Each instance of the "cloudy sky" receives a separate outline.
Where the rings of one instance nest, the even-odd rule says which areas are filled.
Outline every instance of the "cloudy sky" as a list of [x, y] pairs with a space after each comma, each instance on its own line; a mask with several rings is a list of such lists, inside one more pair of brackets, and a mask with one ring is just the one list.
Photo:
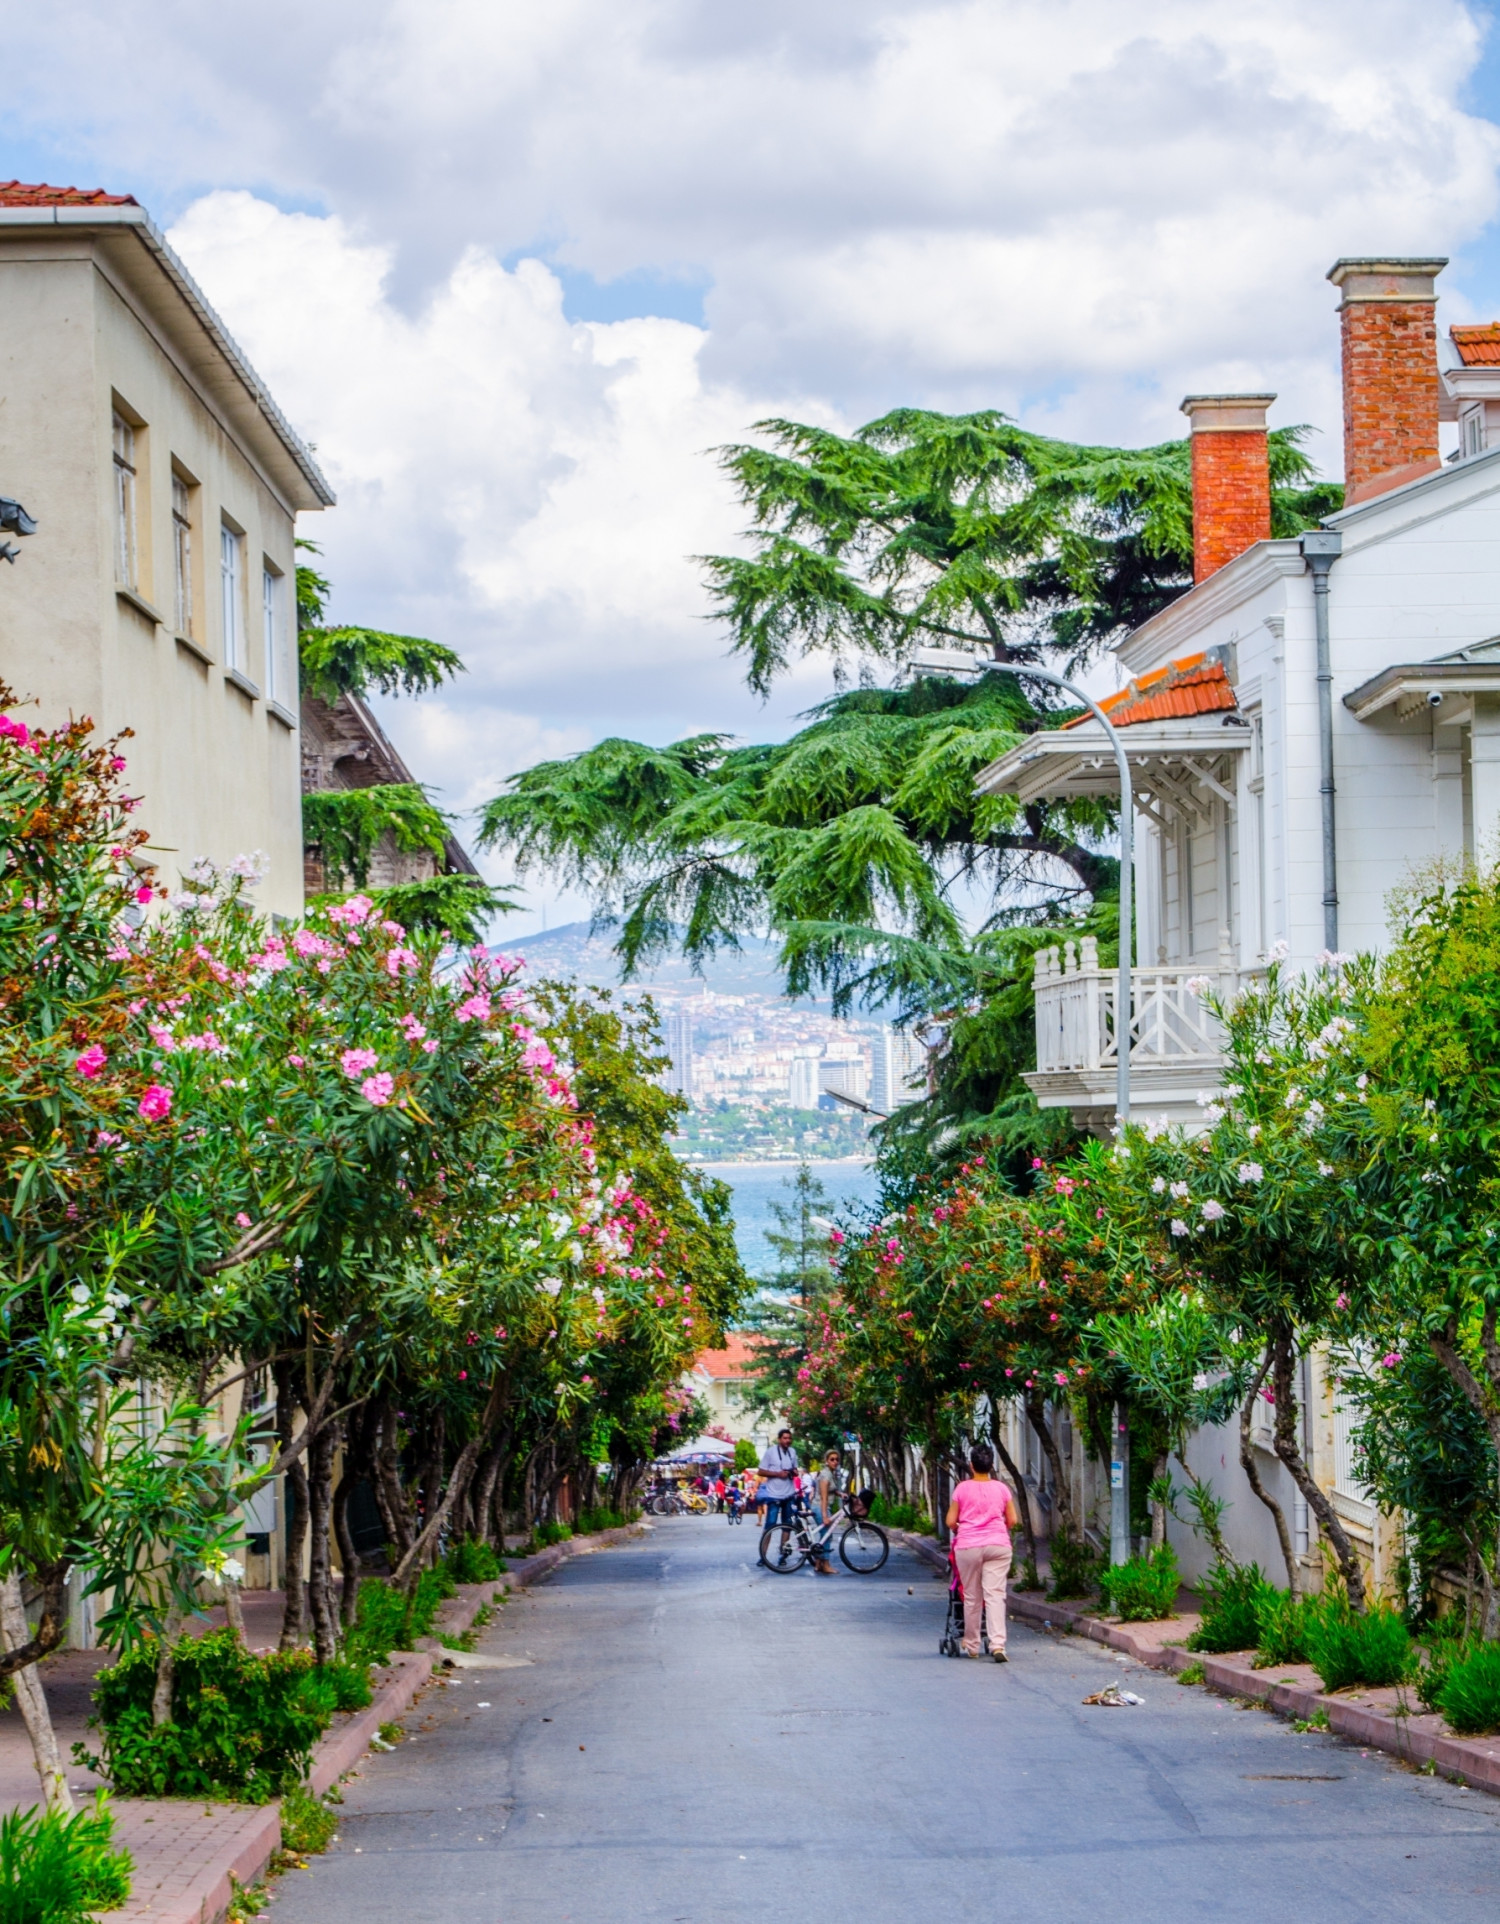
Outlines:
[[[1442, 321], [1500, 315], [1500, 57], [1485, 9], [1443, 0], [838, 0], [547, 0], [57, 0], [6, 19], [5, 173], [136, 193], [170, 236], [334, 481], [341, 505], [305, 529], [323, 543], [338, 616], [436, 636], [461, 650], [470, 671], [450, 694], [390, 708], [387, 725], [446, 806], [472, 807], [513, 770], [617, 732], [661, 740], [701, 728], [774, 736], [829, 686], [825, 666], [807, 665], [764, 706], [748, 695], [711, 622], [692, 555], [732, 544], [739, 518], [708, 452], [773, 411], [850, 427], [895, 405], [999, 406], [1041, 431], [1135, 444], [1179, 433], [1184, 392], [1269, 387], [1281, 395], [1272, 420], [1315, 423], [1314, 455], [1339, 467], [1334, 257], [1373, 252], [1447, 254]], [[526, 923], [565, 917], [576, 906], [537, 888]]]

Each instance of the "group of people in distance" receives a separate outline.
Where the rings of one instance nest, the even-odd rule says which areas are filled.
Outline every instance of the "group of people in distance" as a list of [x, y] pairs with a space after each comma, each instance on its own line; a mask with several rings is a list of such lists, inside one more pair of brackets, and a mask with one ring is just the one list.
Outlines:
[[[976, 1444], [969, 1453], [970, 1476], [956, 1485], [944, 1519], [951, 1536], [964, 1603], [963, 1653], [970, 1658], [982, 1655], [981, 1633], [987, 1628], [993, 1661], [1006, 1662], [1006, 1592], [1012, 1557], [1012, 1533], [1018, 1526], [1017, 1506], [1011, 1488], [994, 1476], [994, 1453], [987, 1444]], [[841, 1451], [830, 1447], [819, 1466], [804, 1476], [789, 1428], [783, 1428], [759, 1460], [760, 1483], [756, 1492], [757, 1520], [762, 1530], [790, 1522], [797, 1501], [807, 1499], [818, 1526], [827, 1524], [843, 1502], [844, 1480]], [[835, 1574], [826, 1554], [813, 1560], [818, 1574]]]

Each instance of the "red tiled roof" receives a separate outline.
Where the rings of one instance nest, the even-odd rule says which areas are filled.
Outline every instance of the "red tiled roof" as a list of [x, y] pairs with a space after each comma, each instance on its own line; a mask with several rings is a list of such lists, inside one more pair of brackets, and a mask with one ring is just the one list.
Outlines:
[[1500, 365], [1500, 322], [1479, 325], [1451, 327], [1451, 338], [1464, 366]]
[[[1237, 702], [1222, 662], [1211, 662], [1201, 653], [1174, 662], [1131, 681], [1125, 689], [1101, 701], [1100, 706], [1116, 727], [1236, 709]], [[1065, 723], [1063, 728], [1074, 728], [1092, 721], [1092, 716], [1086, 713]]]
[[74, 187], [59, 187], [46, 184], [29, 184], [13, 180], [0, 183], [0, 206], [102, 206], [137, 205], [135, 198], [129, 195], [112, 195], [101, 189], [87, 190]]
[[715, 1380], [740, 1379], [751, 1375], [756, 1346], [753, 1340], [737, 1332], [730, 1332], [725, 1347], [701, 1352], [694, 1358], [693, 1369], [703, 1371]]

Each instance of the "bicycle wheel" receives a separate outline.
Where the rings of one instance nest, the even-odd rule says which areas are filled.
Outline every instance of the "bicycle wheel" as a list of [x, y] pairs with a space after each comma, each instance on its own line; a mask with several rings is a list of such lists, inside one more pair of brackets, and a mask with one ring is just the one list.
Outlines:
[[889, 1543], [884, 1531], [878, 1526], [866, 1521], [854, 1521], [842, 1534], [838, 1545], [840, 1558], [851, 1571], [860, 1574], [870, 1574], [881, 1568], [888, 1557]]
[[760, 1540], [759, 1552], [761, 1563], [775, 1574], [790, 1574], [801, 1569], [808, 1558], [809, 1546], [805, 1537], [798, 1530], [784, 1533], [779, 1525], [766, 1530]]

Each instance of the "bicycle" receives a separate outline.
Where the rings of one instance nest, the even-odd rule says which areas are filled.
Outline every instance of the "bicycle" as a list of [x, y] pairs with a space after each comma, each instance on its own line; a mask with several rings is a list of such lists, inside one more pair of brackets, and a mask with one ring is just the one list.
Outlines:
[[[839, 1515], [820, 1526], [812, 1526], [806, 1504], [797, 1504], [789, 1518], [763, 1531], [759, 1552], [761, 1563], [774, 1574], [791, 1574], [812, 1561], [828, 1557]], [[882, 1568], [889, 1554], [889, 1541], [882, 1529], [868, 1520], [844, 1515], [845, 1526], [836, 1545], [839, 1558], [853, 1574], [872, 1574]]]

